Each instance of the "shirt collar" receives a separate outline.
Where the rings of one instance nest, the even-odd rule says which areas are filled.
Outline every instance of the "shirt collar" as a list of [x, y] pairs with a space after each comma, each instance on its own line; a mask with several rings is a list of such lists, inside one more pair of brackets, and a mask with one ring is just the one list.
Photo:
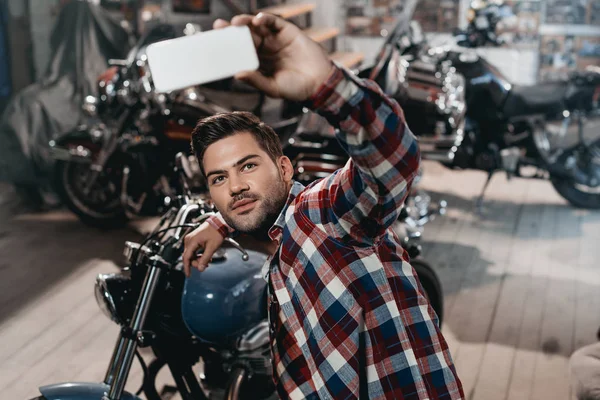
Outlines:
[[287, 200], [278, 217], [276, 221], [269, 231], [269, 237], [273, 240], [278, 240], [283, 230], [285, 223], [285, 218], [287, 210], [289, 206], [295, 199], [305, 188], [305, 186], [298, 182], [294, 181], [289, 193]]

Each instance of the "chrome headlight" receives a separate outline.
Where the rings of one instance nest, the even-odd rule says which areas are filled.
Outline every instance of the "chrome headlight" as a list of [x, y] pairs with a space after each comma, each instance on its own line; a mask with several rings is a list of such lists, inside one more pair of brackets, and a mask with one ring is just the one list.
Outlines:
[[95, 296], [97, 303], [103, 314], [116, 323], [120, 324], [120, 319], [117, 313], [116, 305], [113, 297], [108, 289], [107, 280], [115, 276], [115, 274], [101, 274], [97, 276], [95, 286]]

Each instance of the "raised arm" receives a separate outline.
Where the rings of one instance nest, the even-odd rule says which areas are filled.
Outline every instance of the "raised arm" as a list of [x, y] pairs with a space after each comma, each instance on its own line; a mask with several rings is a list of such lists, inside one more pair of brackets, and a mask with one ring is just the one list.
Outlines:
[[417, 141], [407, 126], [402, 109], [396, 101], [385, 95], [377, 84], [369, 80], [362, 80], [343, 68], [336, 68], [322, 86], [310, 99], [311, 108], [323, 116], [338, 129], [336, 135], [340, 143], [351, 158], [345, 166], [315, 187], [316, 190], [325, 191], [326, 195], [320, 197], [329, 201], [329, 209], [322, 211], [339, 236], [349, 235], [355, 240], [370, 242], [375, 241], [395, 221], [419, 166], [420, 156]]

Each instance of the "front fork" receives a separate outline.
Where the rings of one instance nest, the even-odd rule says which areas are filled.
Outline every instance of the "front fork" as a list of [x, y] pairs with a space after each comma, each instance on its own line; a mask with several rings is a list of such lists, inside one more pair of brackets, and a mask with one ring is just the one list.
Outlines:
[[104, 144], [100, 150], [97, 156], [90, 166], [90, 173], [86, 184], [83, 189], [85, 195], [88, 195], [95, 183], [99, 176], [102, 172], [108, 160], [113, 154], [117, 147], [119, 139], [118, 135], [111, 133], [110, 137]]
[[130, 116], [132, 111], [125, 111], [118, 119], [114, 127], [108, 129], [111, 130], [109, 138], [104, 143], [102, 147], [90, 166], [90, 172], [87, 183], [83, 188], [84, 194], [87, 196], [105, 167], [109, 159], [114, 153], [118, 146], [119, 142], [120, 134], [123, 130], [124, 125]]
[[161, 275], [162, 271], [159, 260], [154, 260], [147, 274], [142, 287], [142, 292], [137, 304], [130, 323], [128, 327], [123, 327], [116, 344], [104, 382], [110, 386], [110, 390], [101, 400], [117, 400], [121, 398], [127, 381], [138, 344], [138, 342], [143, 340], [143, 329], [153, 297]]

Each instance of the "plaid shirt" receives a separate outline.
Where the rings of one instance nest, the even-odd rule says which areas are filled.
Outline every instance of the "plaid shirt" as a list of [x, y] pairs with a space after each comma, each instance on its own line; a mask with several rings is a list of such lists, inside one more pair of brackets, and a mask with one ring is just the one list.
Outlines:
[[[464, 394], [446, 343], [438, 327], [437, 317], [423, 294], [423, 290], [397, 237], [390, 228], [397, 218], [419, 163], [418, 143], [407, 127], [400, 105], [384, 95], [374, 82], [359, 79], [345, 69], [337, 68], [311, 100], [311, 107], [339, 129], [338, 139], [351, 158], [345, 166], [328, 177], [305, 188], [297, 182], [293, 184], [287, 203], [269, 234], [280, 246], [268, 262], [269, 284], [275, 301], [271, 303], [272, 351], [275, 380], [280, 398], [301, 399], [462, 399]], [[219, 217], [209, 220], [225, 236], [229, 231]]]

